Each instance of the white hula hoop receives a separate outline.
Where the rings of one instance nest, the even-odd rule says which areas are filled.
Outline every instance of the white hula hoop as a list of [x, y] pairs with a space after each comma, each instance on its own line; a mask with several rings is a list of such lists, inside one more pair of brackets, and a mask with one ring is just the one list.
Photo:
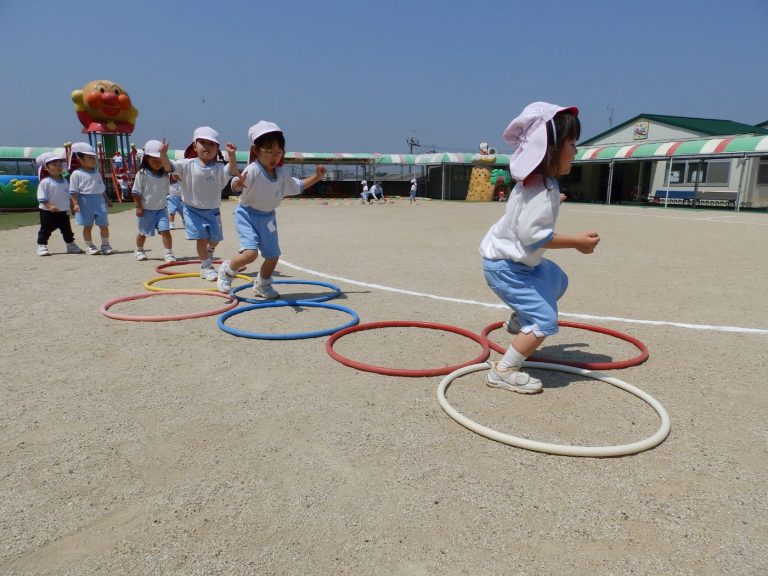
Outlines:
[[574, 367], [550, 363], [526, 361], [524, 367], [559, 371], [571, 373], [602, 381], [622, 389], [641, 399], [653, 408], [661, 419], [661, 425], [655, 434], [643, 440], [629, 444], [610, 446], [578, 446], [547, 443], [514, 436], [497, 431], [477, 423], [463, 415], [450, 405], [444, 394], [454, 379], [476, 371], [487, 370], [490, 366], [486, 363], [470, 365], [459, 369], [444, 377], [437, 390], [438, 401], [445, 412], [459, 424], [480, 435], [505, 444], [529, 450], [559, 455], [587, 457], [609, 457], [633, 454], [655, 447], [665, 440], [669, 433], [671, 426], [669, 417], [663, 406], [651, 396], [638, 388], [618, 379], [601, 373]]

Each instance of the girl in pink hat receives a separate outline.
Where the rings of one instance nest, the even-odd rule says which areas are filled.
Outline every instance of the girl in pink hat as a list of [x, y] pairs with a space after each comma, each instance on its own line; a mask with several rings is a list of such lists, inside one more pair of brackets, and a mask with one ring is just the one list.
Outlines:
[[487, 386], [528, 394], [542, 391], [542, 382], [522, 371], [523, 361], [544, 342], [545, 338], [558, 332], [558, 302], [568, 286], [568, 277], [555, 263], [543, 257], [547, 249], [573, 248], [585, 254], [592, 253], [600, 240], [599, 235], [592, 231], [574, 235], [566, 235], [555, 232], [561, 197], [557, 178], [569, 173], [576, 151], [575, 144], [581, 134], [576, 107], [563, 107], [543, 102], [536, 102], [526, 107], [521, 114], [510, 123], [504, 133], [505, 142], [517, 148], [510, 160], [510, 173], [517, 183], [512, 191], [503, 216], [488, 231], [480, 245], [485, 277], [489, 286], [513, 311], [506, 325], [508, 331], [515, 335], [511, 345], [499, 362], [493, 362], [486, 378]]

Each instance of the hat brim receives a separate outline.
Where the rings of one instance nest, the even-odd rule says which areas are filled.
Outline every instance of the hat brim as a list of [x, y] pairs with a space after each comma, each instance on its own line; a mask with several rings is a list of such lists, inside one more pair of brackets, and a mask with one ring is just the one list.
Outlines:
[[519, 181], [523, 180], [529, 176], [543, 160], [546, 153], [547, 145], [547, 138], [546, 123], [542, 123], [530, 136], [528, 141], [523, 145], [518, 147], [510, 159], [509, 166], [511, 176], [514, 180]]

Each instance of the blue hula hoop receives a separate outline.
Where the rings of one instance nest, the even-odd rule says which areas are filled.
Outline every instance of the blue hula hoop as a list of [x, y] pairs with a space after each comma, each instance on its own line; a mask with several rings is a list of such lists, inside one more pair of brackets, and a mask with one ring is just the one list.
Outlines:
[[[337, 286], [333, 284], [317, 281], [281, 280], [274, 280], [272, 284], [290, 284], [313, 285], [329, 288], [334, 291], [332, 293], [320, 294], [320, 296], [297, 299], [284, 299], [272, 300], [269, 302], [278, 303], [312, 302], [324, 302], [338, 297], [341, 293], [341, 289]], [[252, 304], [261, 304], [265, 303], [263, 299], [250, 298], [237, 295], [237, 292], [253, 286], [253, 282], [234, 287], [230, 293], [240, 301]]]
[[[312, 338], [326, 336], [355, 325], [359, 324], [359, 316], [355, 311], [349, 308], [332, 304], [299, 300], [291, 302], [272, 301], [235, 308], [219, 316], [217, 324], [220, 329], [228, 333], [239, 337], [269, 340], [291, 340]], [[226, 321], [229, 317], [252, 310], [288, 306], [295, 306], [325, 308], [345, 312], [351, 316], [352, 320], [340, 326], [332, 328], [310, 332], [280, 334], [251, 332], [235, 329], [226, 325]]]

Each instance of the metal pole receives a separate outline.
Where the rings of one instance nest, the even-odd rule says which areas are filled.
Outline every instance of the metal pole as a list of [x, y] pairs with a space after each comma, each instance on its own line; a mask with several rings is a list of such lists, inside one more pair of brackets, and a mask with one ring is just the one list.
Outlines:
[[446, 183], [446, 164], [442, 162], [441, 167], [442, 165], [441, 192], [441, 200], [445, 201]]
[[607, 205], [611, 205], [611, 199], [612, 185], [614, 165], [614, 161], [611, 161], [609, 165], [609, 175], [606, 202]]
[[668, 204], [669, 195], [670, 189], [670, 185], [672, 165], [672, 158], [670, 157], [668, 161], [669, 163], [667, 177], [667, 183], [665, 199], [664, 207], [667, 208]]
[[737, 193], [735, 210], [738, 214], [739, 210], [740, 212], [741, 196], [744, 173], [746, 169], [747, 155], [745, 154], [741, 160], [741, 168]]

